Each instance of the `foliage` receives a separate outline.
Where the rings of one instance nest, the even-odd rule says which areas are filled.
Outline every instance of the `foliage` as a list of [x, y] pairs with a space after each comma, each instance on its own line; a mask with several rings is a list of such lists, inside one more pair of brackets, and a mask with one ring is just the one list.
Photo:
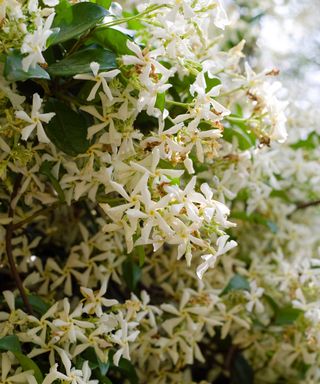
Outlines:
[[[255, 73], [243, 55], [246, 30], [243, 24], [230, 25], [222, 2], [214, 0], [123, 1], [121, 6], [108, 0], [82, 1], [52, 0], [34, 1], [3, 0], [0, 4], [1, 29], [0, 34], [0, 149], [0, 254], [3, 298], [1, 302], [0, 328], [1, 382], [94, 384], [99, 383], [253, 383], [286, 381], [312, 384], [317, 381], [319, 358], [319, 241], [312, 231], [319, 223], [317, 212], [319, 193], [318, 134], [309, 127], [308, 135], [286, 143], [286, 102], [277, 97], [282, 85], [272, 78], [279, 73], [274, 69]], [[249, 29], [254, 20], [250, 17], [245, 23]]]

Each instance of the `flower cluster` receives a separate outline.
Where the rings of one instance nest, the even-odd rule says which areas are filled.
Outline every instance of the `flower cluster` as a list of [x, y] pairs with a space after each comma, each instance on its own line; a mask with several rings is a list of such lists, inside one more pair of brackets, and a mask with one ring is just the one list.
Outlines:
[[317, 377], [320, 316], [318, 312], [318, 240], [312, 231], [320, 219], [307, 209], [299, 216], [298, 211], [319, 195], [316, 135], [311, 131], [312, 151], [299, 139], [286, 145], [286, 102], [278, 99], [281, 84], [272, 79], [279, 71], [271, 69], [256, 73], [244, 58], [244, 40], [230, 46], [231, 36], [238, 28], [228, 18], [220, 0], [173, 0], [123, 1], [122, 5], [108, 1], [31, 0], [24, 2], [5, 0], [0, 5], [1, 32], [0, 127], [0, 237], [1, 275], [5, 276], [0, 320], [1, 382], [90, 384], [115, 382], [148, 383], [208, 383], [237, 377], [237, 369], [244, 369], [248, 377], [277, 379], [298, 377], [303, 363], [306, 377]]

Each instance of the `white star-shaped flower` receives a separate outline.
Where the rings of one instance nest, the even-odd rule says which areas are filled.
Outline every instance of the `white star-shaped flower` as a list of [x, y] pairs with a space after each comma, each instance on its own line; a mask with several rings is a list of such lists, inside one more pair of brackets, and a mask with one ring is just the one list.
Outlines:
[[90, 67], [92, 71], [93, 75], [87, 74], [79, 74], [74, 76], [75, 79], [94, 81], [96, 82], [91, 91], [87, 99], [89, 102], [95, 98], [97, 92], [102, 84], [103, 91], [111, 102], [113, 98], [111, 91], [106, 81], [113, 78], [119, 74], [120, 70], [117, 69], [99, 73], [100, 64], [96, 62], [91, 62]]
[[22, 129], [22, 139], [27, 140], [35, 128], [37, 129], [37, 135], [39, 142], [45, 143], [49, 143], [50, 141], [47, 136], [45, 132], [43, 127], [42, 122], [48, 123], [52, 119], [55, 114], [54, 112], [46, 113], [40, 113], [42, 103], [42, 99], [40, 97], [36, 92], [33, 96], [33, 101], [31, 115], [30, 117], [26, 112], [21, 110], [15, 112], [16, 117], [29, 123], [26, 127]]

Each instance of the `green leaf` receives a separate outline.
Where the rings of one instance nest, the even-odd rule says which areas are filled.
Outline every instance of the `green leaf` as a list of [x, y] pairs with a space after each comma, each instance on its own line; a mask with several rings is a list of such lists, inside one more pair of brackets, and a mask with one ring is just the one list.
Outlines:
[[[99, 363], [98, 358], [95, 351], [93, 347], [89, 347], [81, 354], [81, 358], [82, 358], [89, 361], [89, 365], [91, 369], [95, 369], [95, 368], [99, 367]], [[81, 367], [83, 363], [81, 360]]]
[[78, 37], [97, 25], [106, 16], [110, 14], [103, 6], [89, 2], [81, 2], [69, 7], [63, 7], [58, 9], [51, 28], [59, 28], [59, 32], [53, 33], [48, 40], [47, 46], [63, 42]]
[[55, 146], [70, 156], [76, 156], [81, 153], [85, 153], [91, 144], [87, 139], [87, 121], [83, 114], [75, 112], [63, 103], [55, 99], [50, 99], [45, 106], [45, 112], [55, 112], [56, 114], [45, 127], [45, 131], [48, 137]]
[[170, 180], [170, 185], [178, 185], [179, 187], [180, 183], [180, 178], [169, 178]]
[[[127, 26], [130, 30], [134, 30], [136, 31], [145, 28], [143, 23], [138, 19], [127, 20]], [[135, 10], [131, 13], [131, 12], [124, 11], [123, 13], [123, 17], [128, 18], [135, 16], [139, 13], [137, 12], [139, 11]]]
[[162, 113], [164, 111], [166, 99], [165, 101], [165, 92], [161, 93], [158, 93], [157, 96], [155, 104], [155, 107], [159, 109]]
[[[110, 362], [103, 363], [98, 357], [94, 349], [95, 348], [89, 347], [80, 355], [81, 359], [89, 361], [89, 365], [91, 369], [94, 369], [99, 368], [100, 373], [102, 376], [106, 375], [110, 367]], [[83, 362], [84, 361], [80, 361], [79, 363], [80, 365], [78, 366], [82, 366]]]
[[41, 384], [43, 381], [43, 376], [41, 371], [36, 363], [31, 359], [25, 355], [19, 352], [14, 352], [14, 354], [17, 359], [21, 365], [24, 371], [32, 370], [33, 372], [33, 374], [38, 383], [39, 384]]
[[127, 42], [131, 37], [124, 33], [116, 29], [110, 28], [106, 28], [104, 29], [100, 29], [94, 32], [92, 37], [96, 41], [101, 45], [120, 55], [128, 54], [132, 54], [132, 52], [127, 46]]
[[106, 384], [112, 384], [112, 381], [107, 377], [102, 375], [100, 371], [95, 370], [95, 376], [99, 381], [99, 383]]
[[22, 69], [22, 63], [23, 55], [17, 51], [12, 51], [6, 58], [4, 70], [4, 75], [8, 81], [23, 81], [34, 78], [40, 79], [44, 79], [49, 80], [50, 78], [49, 74], [42, 68], [37, 64], [34, 69], [30, 67], [27, 72]]
[[[42, 298], [38, 296], [34, 295], [28, 295], [28, 300], [33, 310], [41, 316], [45, 314], [49, 309], [51, 305], [45, 302], [44, 302]], [[17, 297], [15, 301], [17, 309], [18, 308], [22, 308], [23, 306], [23, 302], [21, 297]], [[45, 160], [45, 162], [43, 164], [47, 162]]]
[[232, 291], [239, 290], [243, 290], [250, 291], [250, 286], [248, 280], [244, 277], [240, 275], [237, 274], [231, 278], [227, 285], [220, 294], [220, 296], [221, 296], [228, 293]]
[[121, 358], [119, 362], [119, 364], [118, 368], [127, 378], [131, 384], [138, 384], [138, 377], [136, 373], [135, 369], [132, 363], [128, 360], [124, 358]]
[[141, 268], [144, 264], [145, 260], [145, 250], [143, 245], [139, 245], [135, 247], [134, 250], [138, 256], [139, 260], [139, 265]]
[[233, 362], [232, 366], [230, 370], [231, 372], [231, 384], [253, 384], [254, 380], [254, 375], [253, 370], [249, 363], [248, 362], [241, 353], [237, 353], [233, 361]]
[[237, 123], [238, 124], [233, 123], [232, 127], [226, 127], [224, 128], [223, 137], [225, 140], [231, 143], [233, 141], [233, 137], [236, 137], [238, 142], [239, 148], [242, 150], [246, 150], [250, 148], [255, 146], [256, 138], [254, 134], [248, 130], [246, 128], [245, 124], [241, 123], [243, 124]]
[[291, 145], [291, 148], [296, 149], [302, 148], [306, 150], [312, 150], [318, 147], [319, 145], [319, 137], [316, 132], [311, 132], [305, 140], [300, 140], [295, 143]]
[[239, 219], [254, 224], [259, 224], [263, 225], [269, 229], [273, 233], [277, 233], [278, 229], [278, 227], [276, 223], [271, 220], [269, 220], [258, 212], [251, 213], [250, 215], [243, 211], [237, 211], [239, 212], [234, 211], [233, 213], [232, 211], [232, 218], [235, 219]]
[[275, 313], [276, 312], [279, 310], [279, 307], [275, 300], [269, 295], [268, 294], [264, 294], [264, 297], [267, 301]]
[[105, 70], [112, 69], [117, 67], [116, 58], [115, 54], [109, 50], [94, 46], [95, 47], [90, 46], [90, 47], [84, 49], [76, 52], [73, 54], [49, 66], [47, 70], [53, 76], [72, 76], [77, 74], [88, 73], [92, 73], [90, 66], [90, 63], [94, 61], [100, 63], [100, 70]]
[[275, 316], [274, 324], [277, 325], [289, 325], [294, 323], [297, 319], [303, 312], [302, 310], [295, 308], [291, 306], [287, 306], [281, 308], [276, 311]]
[[14, 353], [16, 352], [19, 353], [21, 352], [21, 347], [20, 342], [17, 336], [15, 335], [9, 335], [11, 336], [6, 336], [0, 339], [0, 350], [10, 351]]
[[57, 193], [60, 201], [63, 202], [65, 201], [65, 197], [64, 192], [60, 185], [58, 181], [53, 175], [51, 172], [52, 167], [52, 163], [46, 160], [41, 165], [39, 171], [39, 173], [45, 175], [50, 181], [53, 187]]
[[112, 371], [113, 370], [114, 370], [118, 371], [128, 379], [131, 384], [137, 384], [140, 382], [139, 381], [135, 368], [132, 363], [128, 360], [122, 357], [121, 358], [118, 366], [115, 366], [112, 361], [113, 361], [113, 356], [115, 352], [116, 351], [112, 350], [109, 353], [109, 359]]
[[270, 197], [276, 197], [281, 199], [288, 203], [290, 203], [290, 199], [287, 192], [283, 190], [272, 190], [270, 194]]
[[123, 276], [126, 283], [130, 291], [135, 291], [138, 282], [141, 276], [141, 270], [138, 265], [133, 262], [129, 257], [122, 265]]
[[109, 9], [112, 2], [112, 0], [91, 0], [92, 3], [95, 3], [105, 8], [105, 9]]
[[211, 78], [209, 77], [207, 71], [205, 74], [206, 88], [206, 92], [208, 92], [213, 88], [216, 86], [221, 84], [221, 80], [219, 78], [215, 77]]

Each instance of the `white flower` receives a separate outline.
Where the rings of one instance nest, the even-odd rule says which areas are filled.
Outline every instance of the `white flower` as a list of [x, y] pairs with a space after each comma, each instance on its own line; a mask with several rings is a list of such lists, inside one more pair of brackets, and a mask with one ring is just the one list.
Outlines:
[[213, 268], [216, 262], [218, 257], [227, 252], [236, 246], [237, 246], [237, 243], [233, 240], [232, 240], [228, 242], [227, 241], [229, 237], [228, 235], [224, 235], [220, 237], [219, 237], [216, 244], [217, 244], [218, 248], [215, 254], [207, 254], [200, 257], [206, 261], [197, 267], [197, 275], [201, 280], [205, 271], [209, 268]]
[[244, 294], [249, 303], [246, 304], [246, 308], [249, 312], [253, 312], [254, 307], [257, 313], [262, 313], [264, 309], [263, 305], [259, 299], [263, 296], [264, 290], [263, 288], [257, 286], [257, 282], [255, 280], [250, 282], [250, 292], [245, 291]]
[[93, 75], [87, 74], [79, 74], [74, 76], [75, 79], [84, 80], [95, 81], [96, 83], [91, 90], [87, 99], [89, 102], [95, 98], [97, 90], [99, 89], [100, 85], [102, 85], [103, 90], [106, 95], [110, 101], [113, 99], [112, 93], [106, 81], [115, 78], [121, 71], [117, 69], [99, 73], [100, 64], [96, 62], [91, 62], [90, 67], [92, 71]]
[[36, 128], [37, 130], [37, 135], [39, 142], [45, 143], [49, 143], [50, 141], [47, 136], [42, 125], [42, 122], [48, 123], [55, 115], [53, 112], [49, 113], [40, 113], [41, 106], [42, 100], [39, 95], [36, 92], [33, 96], [33, 101], [31, 115], [29, 117], [25, 111], [16, 111], [15, 113], [16, 117], [29, 123], [29, 125], [22, 129], [22, 139], [27, 140], [32, 132]]
[[0, 21], [2, 22], [5, 17], [9, 15], [11, 17], [18, 19], [23, 17], [21, 6], [19, 2], [15, 0], [2, 0], [0, 3]]
[[173, 73], [173, 71], [166, 68], [156, 60], [157, 56], [165, 54], [163, 48], [160, 48], [149, 52], [147, 49], [142, 50], [139, 46], [128, 39], [127, 44], [128, 48], [136, 55], [123, 55], [122, 58], [124, 65], [135, 65], [139, 67], [140, 72], [139, 76], [141, 83], [147, 86], [147, 87], [151, 85], [152, 81], [150, 75], [156, 77], [156, 74], [161, 74], [161, 83], [163, 84]]
[[106, 292], [107, 288], [107, 279], [105, 279], [99, 291], [100, 292], [95, 292], [91, 289], [83, 287], [80, 288], [82, 294], [85, 298], [85, 304], [83, 308], [83, 312], [90, 314], [95, 314], [99, 317], [101, 317], [103, 313], [102, 307], [109, 307], [118, 304], [118, 301], [113, 299], [107, 299], [103, 297]]
[[59, 373], [57, 369], [58, 365], [56, 362], [50, 369], [50, 370], [49, 374], [47, 374], [42, 384], [51, 384], [57, 380], [68, 380], [68, 377], [64, 374], [60, 372]]
[[21, 108], [21, 104], [25, 101], [26, 98], [16, 93], [15, 94], [14, 87], [12, 90], [9, 85], [9, 84], [4, 78], [0, 78], [0, 89], [6, 96], [10, 101], [13, 107], [16, 108]]
[[130, 361], [129, 346], [129, 342], [134, 342], [137, 337], [141, 331], [135, 330], [130, 329], [138, 324], [136, 323], [128, 323], [123, 317], [122, 313], [120, 311], [118, 315], [118, 320], [120, 327], [120, 329], [116, 331], [114, 335], [111, 336], [112, 341], [120, 346], [120, 349], [114, 354], [113, 358], [113, 362], [117, 367], [122, 356]]
[[21, 49], [21, 54], [28, 54], [22, 61], [22, 66], [24, 71], [28, 71], [30, 67], [34, 67], [38, 63], [44, 64], [46, 62], [41, 52], [46, 49], [46, 42], [48, 38], [52, 33], [50, 29], [55, 15], [53, 12], [45, 21], [44, 25], [40, 24], [33, 34], [27, 33], [24, 39]]
[[[110, 100], [103, 92], [99, 92], [100, 100], [101, 98], [102, 113], [103, 114], [99, 113], [96, 107], [92, 105], [86, 106], [81, 107], [81, 109], [90, 114], [94, 117], [100, 121], [100, 122], [89, 127], [88, 130], [87, 138], [91, 140], [94, 135], [108, 126], [109, 126], [109, 134], [106, 136], [111, 136], [114, 140], [109, 140], [111, 145], [112, 141], [117, 143], [117, 146], [120, 146], [121, 142], [121, 135], [116, 131], [113, 120], [116, 115], [112, 108], [113, 103]], [[106, 138], [102, 141], [109, 144], [109, 142], [106, 142]]]
[[43, 0], [43, 3], [48, 6], [51, 7], [53, 7], [59, 4], [59, 0]]
[[3, 353], [5, 352], [1, 353], [1, 383], [20, 383], [37, 384], [37, 380], [35, 378], [33, 374], [33, 370], [30, 370], [22, 372], [18, 370], [10, 376], [10, 372], [12, 367], [12, 362], [10, 358], [9, 357], [11, 353]]

